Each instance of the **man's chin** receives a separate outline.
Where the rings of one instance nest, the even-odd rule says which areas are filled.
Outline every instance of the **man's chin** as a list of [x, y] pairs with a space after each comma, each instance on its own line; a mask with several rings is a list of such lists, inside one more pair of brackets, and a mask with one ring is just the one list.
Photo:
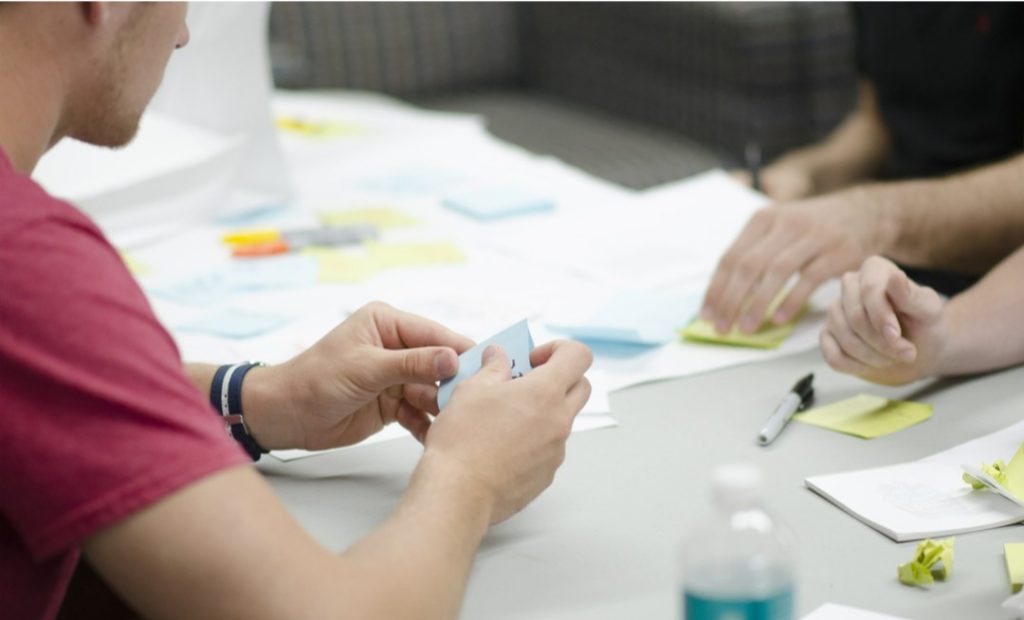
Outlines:
[[109, 125], [102, 127], [91, 127], [86, 130], [73, 132], [68, 136], [77, 140], [97, 146], [111, 148], [121, 148], [127, 146], [137, 135], [139, 128], [139, 119], [135, 119], [133, 123], [125, 123], [117, 126]]

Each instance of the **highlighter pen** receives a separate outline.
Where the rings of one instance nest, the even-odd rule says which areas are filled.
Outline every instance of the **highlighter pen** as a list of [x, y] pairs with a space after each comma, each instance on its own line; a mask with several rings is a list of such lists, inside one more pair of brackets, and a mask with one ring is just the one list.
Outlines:
[[745, 149], [745, 154], [746, 162], [751, 181], [751, 185], [752, 189], [759, 192], [762, 191], [761, 180], [761, 149], [758, 143], [754, 142], [747, 142]]
[[244, 231], [225, 235], [224, 241], [232, 246], [232, 256], [240, 258], [251, 258], [275, 255], [299, 250], [311, 246], [329, 246], [350, 245], [377, 238], [380, 230], [374, 225], [361, 225], [276, 231], [277, 230], [264, 230]]
[[813, 379], [813, 372], [799, 380], [778, 406], [760, 433], [758, 438], [761, 445], [767, 445], [775, 440], [797, 411], [804, 409], [812, 402], [814, 393], [812, 385]]

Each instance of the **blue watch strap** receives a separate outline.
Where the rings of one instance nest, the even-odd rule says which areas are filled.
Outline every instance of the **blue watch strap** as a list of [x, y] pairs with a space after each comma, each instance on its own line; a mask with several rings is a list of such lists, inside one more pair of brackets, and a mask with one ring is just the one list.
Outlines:
[[265, 365], [258, 362], [251, 362], [219, 367], [212, 382], [210, 395], [211, 403], [224, 419], [230, 434], [246, 451], [254, 462], [259, 460], [262, 454], [268, 453], [251, 435], [245, 423], [242, 409], [241, 396], [242, 384], [245, 376], [252, 368]]

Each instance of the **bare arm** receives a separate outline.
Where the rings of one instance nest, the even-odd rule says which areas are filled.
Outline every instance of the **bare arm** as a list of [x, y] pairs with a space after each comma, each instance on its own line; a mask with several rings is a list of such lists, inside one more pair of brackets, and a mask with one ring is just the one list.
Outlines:
[[984, 273], [1024, 243], [1024, 154], [1005, 161], [941, 179], [912, 181], [868, 185], [863, 188], [861, 199], [874, 204], [874, 211], [881, 214], [895, 234], [883, 237], [891, 240], [877, 251], [903, 264], [970, 273]]
[[828, 323], [821, 334], [822, 353], [833, 368], [879, 383], [901, 384], [934, 375], [957, 375], [981, 372], [1024, 362], [1024, 333], [1019, 318], [1024, 306], [1024, 289], [1018, 285], [1024, 277], [1024, 252], [1023, 248], [1000, 264], [975, 286], [946, 303], [932, 290], [914, 283], [890, 261], [877, 256], [869, 258], [858, 272], [845, 274], [842, 295], [830, 310]]
[[769, 167], [785, 168], [789, 167], [803, 169], [809, 177], [811, 188], [809, 195], [825, 193], [850, 186], [856, 183], [873, 177], [886, 158], [890, 147], [890, 138], [879, 112], [874, 84], [865, 79], [859, 83], [856, 107], [824, 141], [792, 152], [782, 157]]
[[[592, 361], [588, 350], [577, 343], [559, 341], [540, 346], [530, 354], [535, 368], [528, 376], [512, 381], [507, 356], [494, 346], [484, 353], [482, 370], [458, 386], [444, 412], [432, 422], [425, 437], [425, 452], [399, 507], [391, 518], [339, 557], [319, 547], [290, 517], [260, 477], [249, 468], [234, 468], [192, 484], [84, 541], [86, 558], [118, 593], [146, 617], [161, 618], [403, 618], [452, 618], [457, 615], [472, 558], [488, 524], [504, 520], [524, 507], [549, 485], [563, 460], [573, 418], [589, 398], [590, 388], [583, 374]], [[487, 424], [480, 424], [480, 413], [487, 413]]]
[[938, 374], [950, 375], [980, 372], [1012, 365], [1024, 362], [1024, 331], [1020, 319], [1024, 306], [1024, 250], [1019, 250], [994, 269], [976, 285], [947, 303], [944, 313], [948, 326], [949, 340], [937, 369]]
[[347, 552], [337, 557], [315, 543], [287, 513], [255, 471], [238, 467], [198, 482], [88, 540], [84, 548], [86, 558], [125, 599], [148, 618], [315, 618], [338, 617], [367, 618], [455, 618], [473, 555], [490, 519], [486, 498], [462, 481], [424, 463], [395, 515]]
[[[761, 180], [764, 192], [777, 201], [797, 200], [844, 188], [873, 177], [886, 158], [890, 147], [889, 134], [880, 116], [874, 86], [869, 80], [860, 80], [856, 108], [821, 142], [792, 151], [773, 162], [764, 169]], [[750, 184], [749, 175], [743, 172], [737, 175]]]

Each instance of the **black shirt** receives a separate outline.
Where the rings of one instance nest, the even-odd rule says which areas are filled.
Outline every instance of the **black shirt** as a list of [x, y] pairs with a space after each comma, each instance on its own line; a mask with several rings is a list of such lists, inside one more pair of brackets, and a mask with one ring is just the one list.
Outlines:
[[1003, 159], [1024, 150], [1024, 4], [979, 2], [957, 3], [870, 3], [853, 3], [857, 34], [857, 60], [859, 72], [875, 84], [882, 117], [892, 137], [893, 150], [884, 175], [890, 178], [909, 178], [941, 175]]

